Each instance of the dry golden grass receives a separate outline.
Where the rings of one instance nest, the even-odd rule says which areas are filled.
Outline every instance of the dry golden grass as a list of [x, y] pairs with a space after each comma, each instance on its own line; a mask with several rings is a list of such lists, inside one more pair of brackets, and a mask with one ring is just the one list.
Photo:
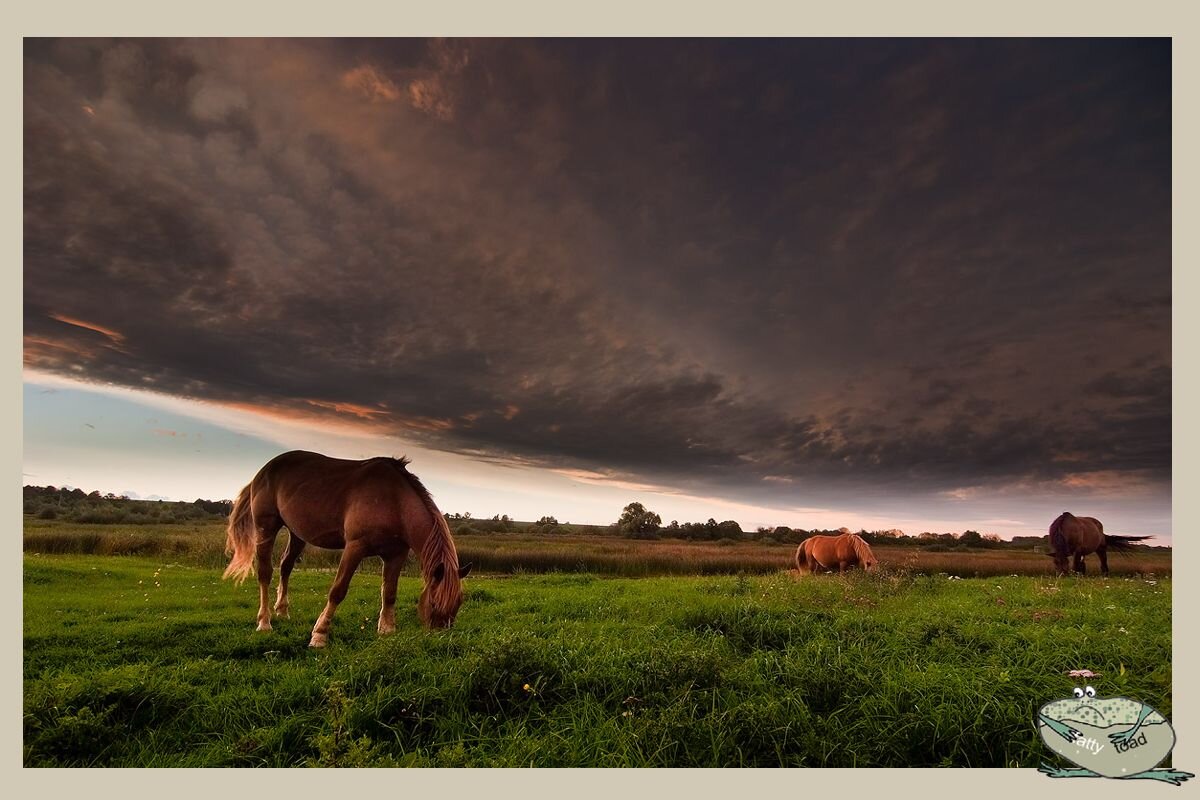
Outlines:
[[[630, 576], [727, 574], [762, 574], [792, 569], [795, 545], [745, 541], [692, 542], [680, 540], [633, 540], [615, 536], [589, 534], [469, 533], [454, 536], [462, 563], [472, 562], [477, 570], [503, 573], [584, 572]], [[25, 518], [24, 543], [25, 552], [113, 555], [167, 555], [176, 560], [215, 567], [224, 565], [224, 526], [218, 523], [177, 525], [92, 525]], [[873, 548], [882, 566], [890, 571], [930, 574], [943, 573], [965, 577], [1003, 575], [1050, 575], [1052, 560], [1041, 553], [1009, 549], [933, 552], [909, 545], [880, 545]], [[1110, 553], [1110, 568], [1114, 574], [1125, 575], [1144, 573], [1171, 574], [1171, 551], [1139, 548], [1135, 553]], [[309, 567], [335, 567], [339, 552], [308, 548], [302, 564]], [[1098, 573], [1096, 557], [1088, 557], [1089, 573]], [[415, 563], [410, 559], [408, 574], [415, 572]], [[369, 560], [363, 567], [370, 571], [376, 566]], [[280, 536], [277, 549], [281, 549], [287, 536]]]

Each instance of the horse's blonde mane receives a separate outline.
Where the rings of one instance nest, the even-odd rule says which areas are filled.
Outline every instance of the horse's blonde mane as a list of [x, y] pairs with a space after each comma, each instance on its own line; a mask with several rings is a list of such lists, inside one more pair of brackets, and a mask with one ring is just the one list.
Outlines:
[[[429, 592], [429, 599], [433, 607], [443, 613], [456, 608], [462, 596], [458, 556], [447, 521], [434, 502], [430, 493], [418, 477], [408, 471], [408, 457], [396, 458], [381, 457], [376, 460], [390, 464], [400, 472], [411, 487], [417, 494], [433, 520], [433, 525], [421, 547], [420, 556], [422, 575]], [[434, 580], [434, 574], [442, 566], [442, 580]]]
[[850, 534], [851, 541], [855, 554], [859, 561], [865, 565], [869, 561], [874, 560], [873, 553], [867, 543], [857, 534]]
[[[444, 611], [451, 608], [461, 593], [458, 556], [445, 517], [434, 509], [435, 523], [427, 538], [421, 552], [422, 572], [426, 582], [430, 589], [430, 600], [435, 608]], [[433, 580], [433, 574], [440, 564], [443, 568], [442, 580], [437, 581]]]
[[[430, 590], [430, 600], [437, 609], [444, 610], [453, 606], [461, 592], [458, 556], [446, 518], [435, 505], [429, 492], [413, 474], [404, 469], [412, 487], [416, 490], [434, 521], [433, 526], [426, 538], [420, 553], [422, 573]], [[439, 565], [443, 566], [442, 581], [433, 581], [433, 575]]]

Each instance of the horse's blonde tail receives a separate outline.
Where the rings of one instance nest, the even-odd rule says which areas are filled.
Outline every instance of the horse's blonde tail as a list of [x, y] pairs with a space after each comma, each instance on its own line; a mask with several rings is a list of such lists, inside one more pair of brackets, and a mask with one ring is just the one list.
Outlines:
[[241, 490], [231, 510], [227, 527], [226, 554], [233, 557], [223, 574], [223, 578], [233, 577], [236, 583], [243, 582], [252, 570], [255, 551], [253, 533], [253, 516], [251, 510], [252, 481]]
[[807, 555], [807, 547], [811, 540], [807, 540], [799, 545], [795, 554], [795, 563], [798, 573], [802, 575], [811, 574], [812, 571], [809, 566]]

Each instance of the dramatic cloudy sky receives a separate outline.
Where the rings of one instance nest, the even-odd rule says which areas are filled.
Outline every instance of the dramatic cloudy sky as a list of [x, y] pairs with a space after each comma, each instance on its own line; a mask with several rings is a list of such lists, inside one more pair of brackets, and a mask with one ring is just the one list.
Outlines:
[[272, 453], [297, 445], [347, 455], [418, 453], [417, 470], [446, 509], [609, 523], [634, 498], [672, 519], [734, 518], [743, 523], [1038, 533], [1064, 508], [1102, 517], [1110, 531], [1171, 534], [1170, 42], [1163, 40], [360, 40], [25, 40], [24, 179], [25, 481], [182, 497], [232, 495]]

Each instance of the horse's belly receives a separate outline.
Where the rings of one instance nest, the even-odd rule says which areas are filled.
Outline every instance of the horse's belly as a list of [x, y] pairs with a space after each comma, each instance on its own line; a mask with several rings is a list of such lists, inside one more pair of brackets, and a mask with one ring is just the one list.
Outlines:
[[289, 528], [300, 538], [307, 543], [314, 546], [327, 549], [345, 549], [345, 539], [343, 535], [340, 531], [327, 531], [316, 533]]
[[285, 506], [280, 508], [280, 515], [283, 522], [291, 532], [307, 543], [319, 547], [329, 549], [344, 549], [345, 540], [340, 520], [323, 519], [323, 515], [306, 514], [298, 509], [290, 509]]

